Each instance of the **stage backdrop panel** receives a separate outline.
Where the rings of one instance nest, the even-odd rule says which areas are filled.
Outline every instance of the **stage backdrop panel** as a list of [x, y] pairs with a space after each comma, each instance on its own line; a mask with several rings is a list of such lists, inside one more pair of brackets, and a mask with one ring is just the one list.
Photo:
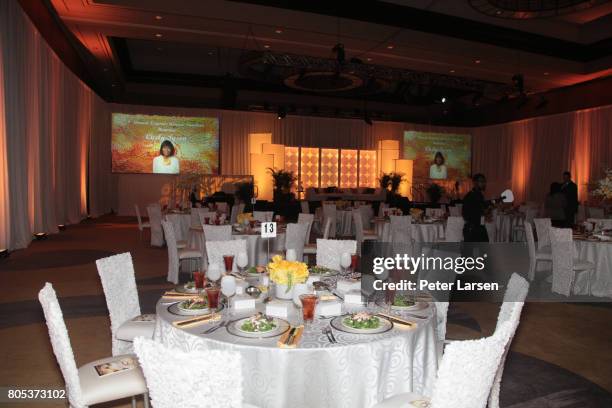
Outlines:
[[219, 123], [218, 118], [151, 115], [116, 113], [112, 113], [112, 171], [116, 173], [147, 173], [170, 174], [186, 173], [193, 174], [217, 174], [219, 169]]

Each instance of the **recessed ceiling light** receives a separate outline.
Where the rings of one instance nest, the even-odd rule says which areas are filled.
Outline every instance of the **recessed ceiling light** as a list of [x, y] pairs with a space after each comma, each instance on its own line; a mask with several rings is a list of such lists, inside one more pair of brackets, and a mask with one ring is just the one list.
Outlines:
[[497, 15], [501, 15], [502, 13], [502, 11], [501, 10], [497, 10], [496, 13]]
[[372, 61], [372, 58], [368, 57], [366, 60], [369, 62]]
[[155, 18], [157, 20], [161, 20], [164, 18], [160, 15], [156, 15]]
[[214, 53], [215, 52], [209, 51], [208, 54], [210, 56], [212, 56]]
[[455, 71], [456, 70], [452, 69], [448, 72], [453, 73], [455, 73]]
[[163, 51], [163, 48], [161, 47], [157, 47], [158, 52], [159, 51]]
[[265, 43], [264, 48], [269, 49], [270, 47], [270, 45], [266, 44]]
[[393, 49], [394, 47], [394, 45], [393, 44], [389, 44], [388, 46], [387, 44], [387, 49]]
[[160, 33], [156, 33], [155, 36], [155, 37], [160, 38], [164, 37], [162, 36], [164, 35]]
[[474, 61], [475, 64], [480, 64], [481, 62], [481, 60], [477, 59], [475, 60]]
[[549, 72], [544, 72], [543, 75], [548, 76], [549, 74]]
[[112, 87], [116, 87], [116, 84], [114, 83], [113, 82]]
[[282, 34], [283, 32], [283, 30], [281, 29], [276, 29], [275, 32], [277, 34]]
[[103, 67], [104, 72], [107, 72], [109, 69], [105, 67], [104, 69]]

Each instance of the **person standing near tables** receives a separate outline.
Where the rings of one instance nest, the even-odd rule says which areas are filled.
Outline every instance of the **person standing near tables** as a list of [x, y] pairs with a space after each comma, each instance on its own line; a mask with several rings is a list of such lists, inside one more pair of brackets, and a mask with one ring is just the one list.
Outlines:
[[578, 197], [577, 186], [571, 179], [571, 174], [568, 170], [563, 173], [563, 182], [561, 186], [561, 191], [566, 198], [565, 217], [565, 227], [570, 228], [574, 225], [575, 218], [578, 208]]
[[545, 201], [545, 215], [551, 219], [552, 226], [558, 228], [563, 228], [566, 221], [566, 211], [567, 203], [566, 196], [561, 191], [561, 183], [553, 182], [550, 187], [550, 191]]
[[471, 191], [467, 193], [463, 200], [462, 215], [465, 222], [463, 232], [465, 242], [489, 242], [487, 231], [484, 225], [482, 225], [482, 218], [490, 202], [485, 200], [484, 195], [486, 188], [486, 177], [482, 174], [478, 173], [472, 177], [473, 187]]

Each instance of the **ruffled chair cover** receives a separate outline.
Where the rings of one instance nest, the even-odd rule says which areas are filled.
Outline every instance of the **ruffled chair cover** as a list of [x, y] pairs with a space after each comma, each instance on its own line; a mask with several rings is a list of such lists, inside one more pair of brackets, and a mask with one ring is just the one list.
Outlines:
[[242, 375], [241, 356], [237, 352], [217, 350], [193, 350], [188, 353], [168, 348], [160, 343], [138, 337], [134, 342], [134, 347], [145, 377], [153, 407], [158, 408], [242, 408], [242, 386], [243, 380]]
[[552, 226], [551, 219], [549, 218], [534, 218], [533, 221], [535, 225], [536, 229], [537, 239], [538, 237], [537, 246], [537, 250], [542, 250], [546, 247], [549, 247], [551, 243], [549, 231]]
[[164, 245], [164, 237], [161, 225], [162, 219], [161, 207], [157, 204], [151, 204], [147, 206], [147, 212], [149, 217], [149, 221], [151, 226], [151, 246], [160, 247]]
[[226, 241], [232, 239], [232, 225], [203, 225], [204, 237], [206, 241]]
[[448, 217], [446, 226], [445, 235], [445, 242], [454, 242], [454, 243], [463, 241], [463, 233], [464, 219], [461, 217], [456, 217], [452, 216]]
[[50, 283], [46, 283], [44, 287], [40, 291], [38, 297], [42, 306], [49, 333], [51, 344], [65, 381], [67, 394], [70, 405], [74, 408], [85, 408], [86, 404], [83, 398], [78, 372], [73, 352], [61, 309], [58, 302], [56, 293]]
[[298, 223], [291, 223], [287, 225], [285, 240], [285, 250], [292, 249], [295, 251], [297, 260], [303, 260], [304, 247], [306, 239], [308, 228], [308, 224]]
[[329, 238], [333, 238], [336, 236], [337, 224], [337, 209], [335, 203], [329, 204], [323, 203], [323, 225], [326, 225], [327, 220], [331, 220], [330, 229], [328, 235]]
[[341, 270], [340, 262], [341, 254], [346, 253], [355, 254], [357, 251], [357, 241], [352, 240], [317, 239], [317, 246], [316, 263], [317, 265], [335, 270]]
[[230, 218], [230, 223], [234, 225], [237, 221], [237, 216], [242, 213], [244, 212], [245, 205], [244, 203], [240, 203], [232, 206]]
[[448, 314], [449, 302], [440, 301], [435, 303], [436, 313], [436, 332], [437, 338], [441, 343], [446, 339], [447, 319]]
[[314, 214], [306, 213], [300, 213], [298, 216], [298, 223], [307, 225], [305, 244], [308, 244], [310, 240], [311, 231], [312, 229], [312, 225], [314, 221]]
[[168, 271], [167, 280], [175, 284], [178, 284], [179, 276], [179, 260], [178, 251], [176, 243], [176, 239], [173, 226], [170, 222], [163, 221], [162, 224], [166, 239], [168, 252]]
[[502, 328], [505, 323], [510, 322], [511, 326], [511, 333], [506, 347], [495, 376], [489, 399], [488, 408], [499, 408], [499, 397], [505, 362], [511, 343], [519, 323], [520, 317], [524, 302], [529, 290], [529, 282], [515, 272], [511, 277], [508, 283], [501, 308], [499, 313], [496, 327], [496, 331]]
[[141, 312], [132, 259], [130, 253], [122, 253], [122, 254], [100, 259], [96, 261], [97, 268], [99, 273], [109, 312], [111, 324], [112, 342], [112, 352], [113, 356], [130, 353], [133, 352], [132, 347], [132, 343], [117, 339], [116, 334], [119, 327], [126, 322], [135, 317], [141, 315]]
[[273, 220], [274, 212], [272, 211], [254, 211], [253, 214], [253, 219], [260, 222], [270, 222]]
[[[243, 239], [237, 239], [239, 240], [215, 241], [206, 241], [206, 249], [208, 260], [208, 264], [215, 263], [223, 269], [223, 255], [232, 255], [235, 257], [241, 253], [247, 253], [247, 241]], [[235, 261], [233, 267], [233, 272], [237, 272], [237, 266]]]

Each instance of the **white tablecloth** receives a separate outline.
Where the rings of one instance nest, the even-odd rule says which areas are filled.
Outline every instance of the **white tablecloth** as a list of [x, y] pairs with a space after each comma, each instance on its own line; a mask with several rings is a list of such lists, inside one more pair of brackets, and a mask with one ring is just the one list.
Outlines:
[[[329, 324], [329, 320], [316, 320], [305, 332], [298, 349], [281, 349], [276, 346], [277, 338], [265, 339], [246, 339], [234, 336], [222, 329], [208, 335], [200, 335], [209, 325], [202, 325], [187, 329], [178, 329], [171, 325], [171, 321], [184, 318], [168, 313], [166, 304], [158, 303], [157, 308], [158, 319], [154, 337], [166, 345], [187, 351], [192, 350], [219, 349], [240, 351], [243, 359], [244, 387], [243, 394], [245, 402], [264, 408], [368, 408], [383, 399], [402, 392], [414, 392], [430, 395], [437, 369], [437, 363], [433, 313], [432, 307], [423, 313], [430, 317], [426, 320], [418, 320], [418, 326], [414, 330], [396, 326], [392, 331], [377, 335], [357, 335], [334, 331], [339, 344], [331, 344], [321, 330]], [[294, 324], [298, 308], [293, 308], [292, 315], [288, 320]]]
[[[612, 298], [612, 242], [599, 242], [580, 240], [574, 240], [575, 245], [578, 258], [589, 261], [595, 264], [595, 271], [591, 273], [591, 289], [592, 295], [600, 297], [608, 297]], [[576, 294], [587, 294], [587, 276], [584, 272], [577, 275], [574, 289]]]
[[[444, 237], [444, 226], [442, 222], [438, 222], [434, 223], [414, 223], [411, 225], [412, 229], [412, 237], [415, 242], [435, 242]], [[388, 221], [383, 222], [375, 221], [376, 231], [382, 242], [391, 242], [391, 233], [390, 222]]]

